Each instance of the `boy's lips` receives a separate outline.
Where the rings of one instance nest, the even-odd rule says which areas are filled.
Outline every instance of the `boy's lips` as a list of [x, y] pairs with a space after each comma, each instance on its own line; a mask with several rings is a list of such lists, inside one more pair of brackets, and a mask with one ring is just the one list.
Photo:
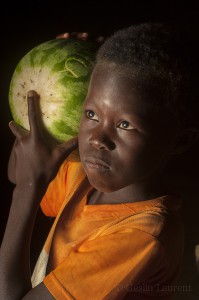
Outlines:
[[92, 169], [95, 169], [100, 171], [101, 169], [101, 171], [110, 170], [111, 168], [109, 164], [102, 159], [100, 158], [91, 157], [87, 157], [84, 161], [87, 166], [88, 167]]

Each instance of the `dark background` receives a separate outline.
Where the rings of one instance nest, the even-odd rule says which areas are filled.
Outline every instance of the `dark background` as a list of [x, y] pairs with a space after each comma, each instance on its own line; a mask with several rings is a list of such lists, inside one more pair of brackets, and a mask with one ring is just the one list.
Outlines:
[[[1, 36], [0, 55], [0, 143], [0, 210], [1, 214], [0, 221], [0, 241], [2, 240], [11, 201], [13, 185], [7, 180], [7, 165], [9, 156], [14, 138], [8, 127], [8, 122], [12, 119], [8, 104], [8, 97], [9, 85], [12, 75], [17, 63], [27, 52], [40, 43], [56, 37], [58, 33], [77, 31], [86, 31], [94, 33], [96, 35], [108, 35], [118, 29], [137, 23], [149, 21], [164, 21], [181, 22], [189, 25], [190, 23], [199, 26], [199, 6], [198, 1], [160, 1], [126, 1], [120, 0], [116, 3], [115, 1], [67, 1], [63, 2], [57, 1], [50, 3], [47, 1], [35, 1], [11, 3], [4, 3], [5, 7], [0, 9], [0, 32]], [[199, 202], [199, 161], [198, 157], [199, 149], [199, 145], [195, 145], [186, 156], [181, 156], [176, 164], [175, 182], [171, 177], [183, 199], [183, 211], [182, 211], [185, 227], [185, 252], [180, 282], [183, 291], [177, 293], [176, 299], [199, 299], [199, 276], [196, 269], [194, 250], [196, 244], [199, 244], [199, 220], [198, 216]], [[42, 226], [45, 232], [50, 225], [50, 221], [44, 221], [41, 214], [39, 214], [34, 236], [35, 242], [37, 230]], [[42, 238], [37, 244], [40, 248], [44, 240]], [[36, 256], [38, 251], [35, 250], [32, 256]], [[189, 284], [192, 291], [187, 291], [189, 288]]]

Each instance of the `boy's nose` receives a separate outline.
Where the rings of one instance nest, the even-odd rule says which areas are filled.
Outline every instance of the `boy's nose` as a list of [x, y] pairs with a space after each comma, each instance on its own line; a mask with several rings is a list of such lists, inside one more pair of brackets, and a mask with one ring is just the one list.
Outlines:
[[95, 148], [98, 149], [110, 150], [114, 150], [115, 148], [115, 143], [105, 134], [99, 134], [97, 135], [92, 135], [89, 140], [89, 144]]

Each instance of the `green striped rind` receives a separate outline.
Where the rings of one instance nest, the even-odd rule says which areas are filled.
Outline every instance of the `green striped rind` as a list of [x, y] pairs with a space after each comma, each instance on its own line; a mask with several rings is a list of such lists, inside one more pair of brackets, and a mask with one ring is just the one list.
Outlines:
[[9, 103], [12, 115], [15, 121], [26, 129], [29, 129], [26, 94], [28, 90], [35, 90], [39, 93], [44, 125], [52, 136], [61, 142], [69, 139], [78, 134], [79, 124], [82, 111], [82, 104], [85, 98], [92, 69], [95, 61], [95, 57], [97, 46], [94, 42], [77, 40], [55, 39], [39, 45], [26, 54], [17, 65], [10, 83], [9, 96]]

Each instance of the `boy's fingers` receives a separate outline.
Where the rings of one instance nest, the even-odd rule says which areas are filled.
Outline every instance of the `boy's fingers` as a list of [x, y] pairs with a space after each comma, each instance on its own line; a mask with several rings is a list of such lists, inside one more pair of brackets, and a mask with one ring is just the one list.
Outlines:
[[87, 32], [78, 32], [77, 34], [77, 38], [84, 40], [87, 40], [90, 36], [91, 35]]
[[78, 138], [76, 137], [74, 138], [73, 138], [59, 145], [58, 144], [59, 152], [64, 156], [68, 155], [74, 150], [78, 147]]
[[89, 37], [90, 36], [88, 32], [73, 32], [69, 33], [67, 32], [65, 33], [57, 36], [60, 36], [58, 37], [71, 38], [75, 38], [85, 40], [87, 40]]
[[28, 131], [15, 123], [16, 122], [12, 121], [10, 123], [9, 121], [9, 126], [12, 132], [15, 136], [18, 140], [19, 139], [23, 137], [24, 135], [28, 133]]
[[105, 39], [105, 37], [104, 36], [100, 36], [96, 38], [97, 43], [100, 45], [104, 43]]
[[70, 37], [70, 35], [67, 31], [66, 33], [59, 34], [55, 37], [58, 38], [65, 38], [66, 39]]
[[95, 36], [97, 35], [90, 33], [92, 32], [74, 32], [68, 33], [70, 32], [64, 32], [66, 33], [59, 34], [55, 37], [58, 38], [63, 38], [67, 39], [72, 38], [76, 38], [82, 40], [94, 40], [100, 45], [105, 41], [105, 37], [103, 36]]
[[39, 102], [39, 96], [35, 91], [31, 90], [27, 92], [28, 110], [28, 114], [29, 118], [30, 130], [33, 134], [38, 134], [39, 124]]

